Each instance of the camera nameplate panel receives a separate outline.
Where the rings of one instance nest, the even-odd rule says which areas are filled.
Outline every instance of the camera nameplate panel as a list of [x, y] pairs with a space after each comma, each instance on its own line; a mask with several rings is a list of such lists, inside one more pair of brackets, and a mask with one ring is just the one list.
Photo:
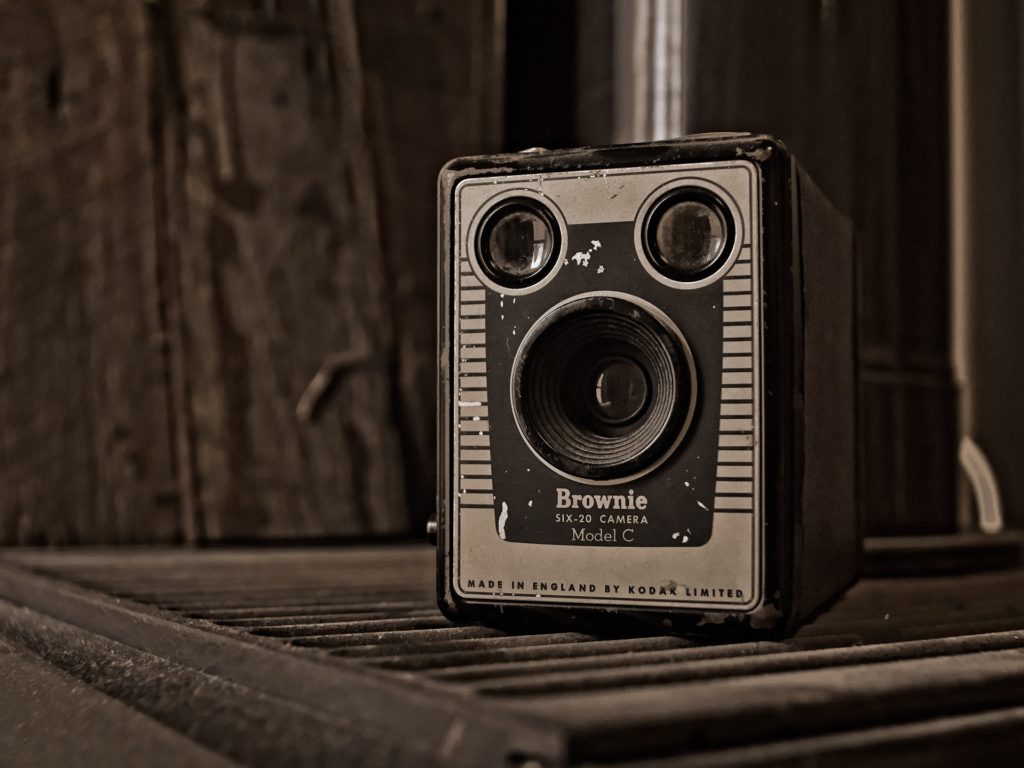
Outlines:
[[[685, 165], [477, 177], [461, 181], [455, 191], [453, 216], [456, 265], [453, 269], [451, 338], [453, 395], [451, 463], [453, 487], [459, 489], [451, 504], [452, 589], [467, 602], [562, 604], [732, 612], [754, 611], [762, 602], [763, 571], [762, 428], [760, 173], [755, 163], [739, 160]], [[704, 541], [660, 541], [657, 546], [623, 546], [622, 539], [572, 543], [516, 541], [504, 529], [514, 523], [525, 498], [500, 493], [511, 471], [519, 488], [550, 467], [518, 461], [511, 467], [492, 445], [492, 420], [498, 429], [508, 397], [508, 380], [501, 380], [501, 361], [488, 351], [500, 338], [512, 357], [526, 330], [507, 325], [516, 318], [515, 301], [528, 302], [532, 297], [499, 292], [482, 281], [473, 254], [473, 224], [491, 199], [521, 190], [544, 198], [576, 234], [601, 231], [596, 225], [621, 225], [632, 242], [635, 215], [657, 189], [676, 183], [696, 183], [723, 190], [738, 221], [735, 251], [720, 275], [701, 291], [658, 285], [663, 302], [715, 302], [718, 352], [712, 362], [706, 351], [699, 362], [712, 385], [715, 402], [704, 401], [702, 418], [715, 420], [715, 460], [700, 455], [705, 492], [700, 503], [711, 521]], [[600, 284], [596, 268], [608, 266], [606, 291], [618, 287], [614, 267], [630, 262], [630, 280], [640, 273], [642, 254], [621, 245], [614, 253], [568, 249], [560, 266], [535, 292], [553, 291], [550, 302]], [[592, 496], [590, 504], [600, 506], [602, 497], [624, 497], [616, 508], [616, 518], [640, 517], [630, 482], [588, 486], [559, 479], [570, 495]], [[546, 500], [529, 499], [532, 515], [559, 514], [547, 480]], [[595, 525], [603, 536], [621, 536], [629, 524]], [[657, 482], [682, 478], [678, 466]], [[682, 498], [691, 484], [681, 480], [676, 491]], [[589, 267], [586, 286], [575, 280]], [[601, 513], [592, 505], [593, 519]]]

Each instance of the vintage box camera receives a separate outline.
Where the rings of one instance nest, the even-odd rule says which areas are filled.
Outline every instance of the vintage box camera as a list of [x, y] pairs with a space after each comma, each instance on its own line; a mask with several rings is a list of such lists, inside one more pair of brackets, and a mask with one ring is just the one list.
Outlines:
[[486, 622], [549, 618], [636, 618], [687, 633], [786, 632], [852, 582], [859, 566], [860, 534], [856, 510], [854, 269], [851, 230], [779, 141], [762, 135], [713, 134], [649, 144], [461, 158], [447, 163], [439, 178], [439, 363], [438, 585], [440, 606], [452, 618]]

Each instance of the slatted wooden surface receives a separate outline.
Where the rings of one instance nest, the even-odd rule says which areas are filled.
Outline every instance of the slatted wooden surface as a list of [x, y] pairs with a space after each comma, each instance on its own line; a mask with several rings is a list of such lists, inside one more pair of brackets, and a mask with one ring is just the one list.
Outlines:
[[[404, 731], [417, 734], [421, 761], [535, 765], [574, 763], [681, 765], [785, 764], [815, 754], [827, 764], [863, 759], [900, 761], [912, 754], [940, 765], [983, 743], [990, 757], [1011, 756], [1024, 733], [1024, 571], [1004, 570], [964, 575], [865, 579], [825, 615], [785, 641], [703, 644], [671, 636], [592, 636], [569, 627], [514, 635], [492, 628], [452, 625], [434, 608], [433, 549], [393, 544], [385, 547], [226, 551], [21, 552], [4, 554], [0, 576], [0, 625], [19, 642], [122, 699], [132, 700], [133, 690], [94, 671], [83, 674], [81, 657], [102, 652], [95, 635], [227, 682], [273, 694], [289, 675], [295, 675], [294, 695], [307, 707], [326, 706], [310, 692], [337, 677], [380, 694], [362, 715], [383, 725], [379, 737], [339, 746], [330, 730], [296, 726], [300, 739], [324, 742], [301, 762], [325, 761], [383, 745]], [[205, 747], [247, 763], [280, 764], [282, 752], [247, 753], [244, 733], [219, 739], [193, 723], [194, 737]], [[73, 653], [75, 632], [38, 628], [18, 602], [93, 637]], [[173, 709], [154, 709], [143, 699], [139, 708], [187, 733], [190, 726]], [[222, 656], [201, 648], [198, 639], [216, 640]], [[284, 734], [275, 742], [286, 754], [296, 740]], [[234, 663], [262, 653], [253, 670]], [[335, 726], [338, 713], [324, 710], [323, 720]], [[431, 726], [432, 710], [449, 714]], [[389, 752], [375, 764], [386, 764], [399, 753]], [[160, 638], [184, 632], [173, 644]], [[147, 635], [131, 622], [154, 627]]]

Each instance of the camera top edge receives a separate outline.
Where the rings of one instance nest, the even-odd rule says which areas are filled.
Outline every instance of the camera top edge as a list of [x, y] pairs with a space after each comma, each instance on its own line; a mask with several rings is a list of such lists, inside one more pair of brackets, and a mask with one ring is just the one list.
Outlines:
[[565, 171], [722, 160], [731, 157], [748, 160], [762, 165], [781, 157], [785, 163], [791, 152], [780, 139], [768, 134], [718, 132], [696, 134], [660, 141], [558, 149], [533, 148], [522, 151], [457, 157], [447, 162], [439, 172], [439, 181], [442, 186], [451, 185], [459, 178], [471, 175], [499, 174], [536, 171], [541, 172], [555, 169]]

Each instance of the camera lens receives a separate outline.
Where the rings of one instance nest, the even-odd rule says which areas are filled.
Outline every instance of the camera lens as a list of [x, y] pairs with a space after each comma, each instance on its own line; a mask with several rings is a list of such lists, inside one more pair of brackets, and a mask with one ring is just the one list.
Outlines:
[[686, 188], [669, 192], [653, 205], [646, 219], [644, 243], [647, 253], [659, 271], [674, 280], [696, 281], [712, 273], [730, 253], [732, 242], [732, 228], [729, 216], [723, 204], [715, 197], [704, 189]]
[[548, 464], [571, 476], [589, 480], [612, 481], [638, 475], [658, 463], [678, 441], [693, 411], [693, 363], [680, 334], [639, 304], [619, 296], [599, 295], [572, 300], [556, 307], [531, 330], [517, 356], [512, 381], [515, 416], [526, 441]]
[[486, 215], [479, 228], [477, 247], [482, 268], [497, 283], [513, 288], [522, 287], [539, 280], [548, 272], [559, 249], [558, 227], [549, 211], [540, 203], [530, 198], [513, 198], [502, 202]]
[[600, 420], [610, 425], [626, 424], [640, 416], [648, 402], [649, 384], [643, 368], [633, 360], [623, 357], [609, 357], [600, 361], [589, 376], [589, 384], [584, 393], [585, 401], [594, 415]]

